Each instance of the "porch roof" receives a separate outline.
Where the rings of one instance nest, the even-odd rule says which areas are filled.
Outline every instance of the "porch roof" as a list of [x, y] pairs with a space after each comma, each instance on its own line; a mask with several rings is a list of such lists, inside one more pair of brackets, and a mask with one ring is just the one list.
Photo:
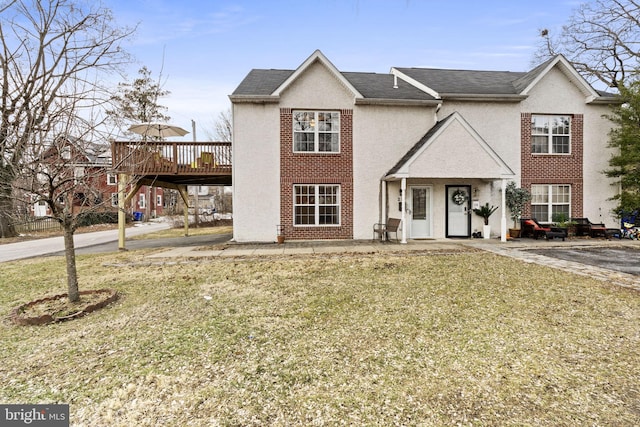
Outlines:
[[385, 180], [393, 180], [403, 178], [470, 178], [491, 179], [510, 178], [516, 175], [508, 165], [458, 112], [454, 112], [436, 123], [386, 174]]

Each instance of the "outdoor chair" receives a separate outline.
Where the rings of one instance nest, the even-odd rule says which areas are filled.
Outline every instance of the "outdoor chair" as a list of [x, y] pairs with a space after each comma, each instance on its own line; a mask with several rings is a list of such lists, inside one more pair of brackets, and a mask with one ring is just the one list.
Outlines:
[[386, 223], [378, 223], [374, 224], [373, 229], [373, 240], [377, 239], [376, 238], [376, 233], [381, 241], [389, 241], [389, 233], [395, 233], [395, 239], [398, 243], [398, 229], [402, 220], [395, 218], [389, 218]]
[[521, 221], [521, 237], [527, 237], [529, 236], [535, 239], [542, 237], [548, 240], [558, 237], [564, 241], [566, 237], [564, 231], [550, 227], [543, 226], [534, 218], [522, 218]]
[[605, 223], [593, 223], [587, 218], [572, 218], [571, 220], [576, 223], [576, 236], [603, 237], [607, 238], [611, 238], [614, 234], [619, 233], [619, 230], [606, 228]]

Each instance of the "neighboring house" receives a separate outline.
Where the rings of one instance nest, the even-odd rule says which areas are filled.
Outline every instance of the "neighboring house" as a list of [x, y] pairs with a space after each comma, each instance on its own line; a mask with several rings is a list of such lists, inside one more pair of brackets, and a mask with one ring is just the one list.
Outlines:
[[[43, 153], [41, 161], [51, 169], [57, 164], [63, 165], [65, 169], [56, 173], [62, 177], [68, 170], [69, 177], [77, 178], [77, 182], [74, 187], [73, 207], [74, 213], [89, 209], [103, 211], [117, 211], [118, 203], [118, 175], [111, 172], [112, 167], [110, 146], [90, 143], [70, 138], [58, 141], [54, 146]], [[132, 199], [128, 209], [129, 213], [140, 212], [147, 218], [163, 215], [164, 205], [164, 190], [158, 187], [142, 186], [138, 192]], [[45, 202], [33, 195], [32, 215], [36, 217], [42, 217], [51, 215], [50, 210]]]
[[507, 181], [513, 180], [534, 194], [525, 214], [549, 223], [554, 213], [566, 212], [573, 217], [588, 217], [596, 222], [615, 223], [611, 198], [619, 189], [601, 173], [607, 168], [611, 150], [606, 146], [611, 123], [604, 116], [617, 101], [613, 95], [595, 91], [561, 55], [527, 72], [472, 71], [417, 68], [392, 68], [390, 74], [340, 72], [320, 51], [316, 51], [295, 70], [251, 70], [230, 97], [233, 104], [234, 135], [233, 152], [234, 240], [239, 241], [275, 241], [277, 226], [282, 226], [287, 239], [372, 239], [372, 225], [393, 217], [402, 219], [401, 239], [467, 237], [482, 229], [482, 218], [471, 213], [473, 207], [487, 203], [501, 207], [490, 219], [492, 235], [505, 238], [509, 212], [505, 211], [503, 196]]

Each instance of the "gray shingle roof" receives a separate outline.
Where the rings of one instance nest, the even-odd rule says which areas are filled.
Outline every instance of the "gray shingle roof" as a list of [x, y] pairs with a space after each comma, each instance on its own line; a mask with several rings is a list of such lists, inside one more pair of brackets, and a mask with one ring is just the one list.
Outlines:
[[[434, 98], [426, 93], [403, 81], [398, 80], [398, 87], [394, 88], [394, 77], [390, 74], [384, 74], [353, 72], [343, 72], [342, 74], [365, 98], [378, 99], [425, 100], [433, 100]], [[288, 78], [294, 73], [294, 70], [254, 69], [243, 80], [233, 93], [232, 95], [242, 95], [269, 96]]]
[[[556, 58], [552, 58], [527, 72], [493, 71], [441, 69], [425, 68], [393, 68], [400, 72], [435, 91], [442, 96], [482, 96], [511, 98], [518, 97], [547, 67]], [[394, 76], [390, 74], [369, 73], [361, 72], [339, 72], [366, 99], [413, 101], [434, 101], [434, 97], [398, 78], [397, 83], [398, 88], [394, 88]], [[231, 96], [269, 96], [296, 71], [294, 70], [264, 69], [254, 69], [245, 77]]]
[[426, 100], [435, 100], [432, 96], [397, 78], [397, 88], [394, 88], [394, 76], [390, 74], [364, 73], [358, 72], [343, 72], [342, 74], [360, 93], [364, 98], [381, 99]]
[[253, 69], [243, 80], [233, 93], [232, 95], [247, 95], [266, 96], [270, 95], [290, 76], [294, 73], [294, 70], [258, 69]]
[[395, 68], [399, 71], [441, 94], [466, 94], [499, 95], [515, 95], [519, 93], [514, 86], [513, 82], [527, 74], [520, 72], [495, 71], [454, 70], [444, 69], [409, 68]]

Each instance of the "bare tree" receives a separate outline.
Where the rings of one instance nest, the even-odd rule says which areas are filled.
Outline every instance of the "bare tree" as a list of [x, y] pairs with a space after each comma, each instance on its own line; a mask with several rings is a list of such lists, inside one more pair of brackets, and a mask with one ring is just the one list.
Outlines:
[[538, 63], [557, 54], [563, 54], [576, 68], [584, 76], [592, 83], [600, 82], [607, 87], [617, 88], [620, 81], [637, 76], [640, 63], [640, 3], [636, 0], [594, 0], [583, 4], [575, 10], [560, 34], [554, 35], [548, 29], [541, 30], [542, 40], [535, 55], [534, 61]]
[[232, 113], [230, 107], [227, 110], [220, 112], [214, 124], [214, 128], [213, 133], [205, 129], [205, 133], [208, 139], [212, 141], [223, 142], [232, 142]]
[[103, 204], [92, 190], [92, 175], [86, 167], [92, 154], [90, 149], [99, 140], [106, 141], [101, 111], [110, 97], [107, 89], [100, 83], [105, 81], [104, 73], [113, 72], [130, 60], [119, 45], [132, 34], [133, 29], [114, 26], [112, 13], [99, 5], [80, 3], [80, 0], [15, 0], [0, 9], [0, 82], [2, 89], [0, 96], [0, 234], [3, 237], [14, 235], [15, 231], [11, 224], [16, 199], [25, 196], [46, 202], [53, 217], [63, 225], [68, 278], [69, 300], [77, 301], [79, 297], [73, 238], [81, 208]]

